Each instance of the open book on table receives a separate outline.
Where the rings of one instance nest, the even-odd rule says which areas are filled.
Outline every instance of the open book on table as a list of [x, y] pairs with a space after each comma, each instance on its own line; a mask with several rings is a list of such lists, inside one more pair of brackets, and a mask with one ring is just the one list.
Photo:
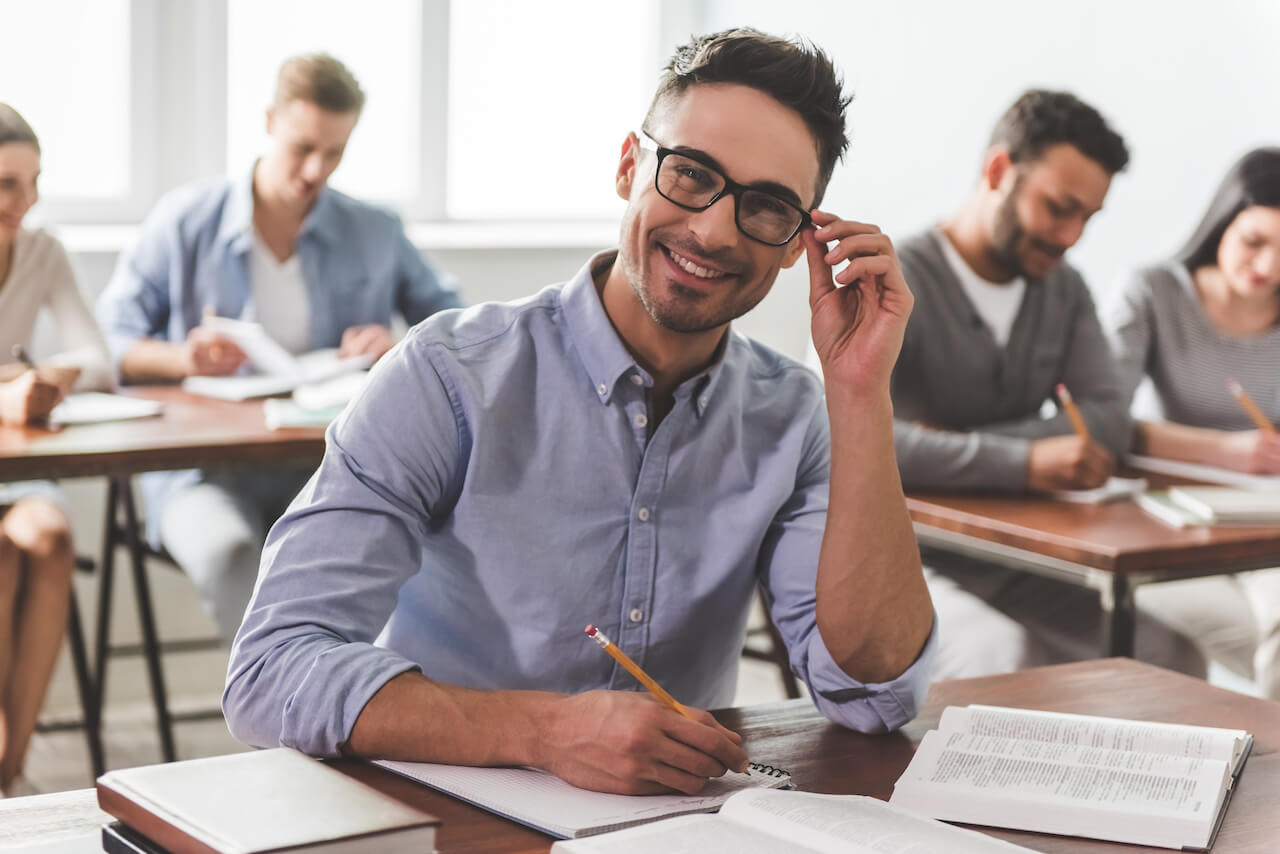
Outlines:
[[245, 354], [255, 373], [216, 377], [202, 376], [188, 377], [183, 383], [183, 388], [192, 393], [229, 400], [244, 400], [288, 393], [305, 384], [323, 383], [341, 375], [366, 369], [373, 363], [369, 356], [339, 357], [337, 349], [323, 349], [297, 356], [291, 354], [267, 335], [261, 324], [221, 317], [211, 317], [204, 320], [203, 324], [231, 339]]
[[560, 838], [573, 838], [602, 833], [677, 815], [715, 811], [734, 793], [745, 789], [789, 787], [792, 779], [785, 771], [753, 762], [751, 775], [732, 773], [710, 780], [699, 794], [633, 796], [604, 793], [580, 789], [552, 775], [532, 769], [503, 767], [497, 768], [457, 766], [441, 764], [379, 760], [375, 764], [490, 811]]
[[937, 819], [1162, 847], [1200, 850], [1209, 849], [1226, 809], [1234, 783], [1252, 747], [1253, 737], [1245, 731], [972, 705], [945, 709], [938, 728], [927, 733], [896, 786], [890, 802]]
[[1136, 455], [1129, 455], [1125, 461], [1129, 466], [1143, 471], [1180, 477], [1202, 482], [1260, 491], [1280, 491], [1280, 476], [1253, 475], [1218, 467], [1159, 458]]
[[756, 789], [736, 793], [726, 800], [718, 814], [685, 816], [579, 840], [557, 842], [552, 848], [553, 854], [629, 854], [640, 851], [661, 851], [667, 854], [705, 854], [722, 851], [749, 854], [868, 854], [875, 852], [946, 852], [950, 854], [1010, 854], [1029, 850], [973, 831], [949, 826], [868, 797]]

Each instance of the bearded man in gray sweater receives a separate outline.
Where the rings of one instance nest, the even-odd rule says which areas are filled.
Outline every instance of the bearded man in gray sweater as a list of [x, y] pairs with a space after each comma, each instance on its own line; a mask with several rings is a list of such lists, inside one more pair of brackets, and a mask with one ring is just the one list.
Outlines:
[[[1112, 177], [1126, 167], [1129, 155], [1123, 140], [1094, 109], [1068, 93], [1031, 90], [1022, 95], [998, 122], [983, 160], [980, 181], [954, 217], [899, 244], [902, 267], [917, 302], [892, 379], [896, 450], [904, 486], [909, 489], [975, 489], [1013, 492], [1092, 488], [1104, 484], [1129, 445], [1131, 424], [1108, 346], [1084, 278], [1062, 260], [1065, 252], [1079, 240], [1089, 219], [1102, 208]], [[939, 646], [933, 678], [965, 677], [1097, 655], [1102, 618], [1096, 592], [990, 565], [950, 561], [926, 570], [939, 621]], [[1189, 642], [1140, 612], [1136, 642], [1138, 658], [1203, 676], [1205, 663]], [[1091, 435], [1078, 436], [1053, 395], [1060, 382], [1070, 390]]]

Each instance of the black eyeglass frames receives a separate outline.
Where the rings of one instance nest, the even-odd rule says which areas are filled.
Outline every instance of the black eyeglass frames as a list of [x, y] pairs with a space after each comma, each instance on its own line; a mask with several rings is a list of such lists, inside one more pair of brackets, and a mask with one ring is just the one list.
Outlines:
[[705, 210], [726, 195], [733, 196], [735, 208], [735, 222], [740, 231], [750, 239], [772, 246], [783, 246], [790, 242], [810, 220], [809, 214], [798, 206], [771, 193], [734, 182], [717, 169], [693, 157], [662, 146], [642, 131], [639, 135], [641, 147], [655, 152], [658, 160], [655, 176], [655, 188], [662, 197], [681, 208], [692, 211]]

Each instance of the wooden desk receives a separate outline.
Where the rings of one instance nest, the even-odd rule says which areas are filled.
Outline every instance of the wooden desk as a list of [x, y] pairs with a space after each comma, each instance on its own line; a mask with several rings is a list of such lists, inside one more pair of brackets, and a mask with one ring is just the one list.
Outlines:
[[[1198, 680], [1124, 658], [1059, 665], [1011, 674], [935, 683], [920, 717], [895, 735], [870, 736], [853, 733], [821, 718], [808, 700], [793, 700], [717, 713], [722, 722], [742, 733], [751, 756], [789, 769], [800, 790], [887, 798], [925, 732], [936, 726], [944, 706], [982, 703], [1246, 729], [1256, 734], [1255, 750], [1246, 765], [1215, 846], [1213, 854], [1274, 854], [1280, 844], [1280, 811], [1275, 810], [1276, 792], [1280, 790], [1280, 705], [1216, 688]], [[443, 824], [437, 844], [440, 854], [546, 854], [552, 838], [380, 769], [354, 760], [338, 760], [335, 767], [407, 803], [441, 817]], [[987, 828], [989, 834], [1050, 854], [1138, 854], [1168, 850]], [[87, 808], [93, 797], [91, 789], [68, 795], [59, 834], [82, 832], [107, 819]], [[21, 814], [30, 798], [0, 803], [0, 818], [11, 809]]]
[[45, 428], [0, 426], [0, 482], [31, 479], [129, 475], [149, 471], [258, 463], [277, 465], [318, 461], [324, 452], [323, 428], [266, 429], [261, 400], [238, 402], [218, 400], [190, 394], [175, 385], [126, 388], [120, 393], [162, 402], [166, 408], [159, 417], [73, 426], [55, 430]]
[[[94, 664], [91, 674], [81, 674], [92, 692], [84, 703], [92, 766], [100, 774], [104, 766], [98, 729], [104, 693], [115, 553], [117, 545], [128, 547], [142, 639], [162, 756], [171, 761], [176, 755], [148, 581], [144, 565], [145, 549], [128, 476], [149, 471], [241, 465], [281, 466], [319, 462], [324, 452], [324, 429], [319, 427], [270, 430], [265, 425], [262, 401], [224, 401], [187, 393], [177, 386], [143, 386], [123, 389], [120, 393], [164, 403], [163, 413], [156, 417], [70, 426], [60, 429], [0, 426], [0, 481], [108, 476], [109, 480], [105, 534], [101, 559]], [[78, 610], [72, 610], [74, 624], [79, 624]]]
[[[1280, 703], [1266, 701], [1215, 688], [1202, 681], [1127, 659], [1110, 659], [1039, 668], [1018, 673], [935, 683], [920, 717], [895, 735], [868, 736], [854, 733], [821, 718], [808, 700], [794, 700], [717, 713], [721, 721], [743, 734], [749, 754], [755, 759], [789, 769], [801, 791], [871, 795], [886, 800], [925, 732], [936, 726], [944, 706], [981, 703], [1245, 729], [1255, 734], [1256, 741], [1214, 849], [1214, 854], [1274, 853], [1280, 846], [1280, 812], [1275, 809], [1276, 794], [1280, 789]], [[544, 854], [553, 839], [373, 766], [346, 760], [335, 763], [340, 769], [401, 800], [441, 817], [443, 825], [437, 846], [441, 854]], [[1081, 854], [1167, 851], [1134, 846], [1009, 831], [987, 830], [991, 834], [1046, 853]]]
[[[1096, 505], [1082, 505], [1026, 496], [912, 492], [906, 499], [925, 564], [943, 565], [950, 560], [974, 558], [1000, 566], [1025, 571], [1098, 590], [1105, 615], [1102, 655], [1132, 655], [1135, 611], [1134, 589], [1142, 584], [1280, 566], [1280, 527], [1196, 527], [1177, 529], [1161, 524], [1130, 501]], [[1166, 484], [1157, 476], [1147, 476], [1158, 489]]]

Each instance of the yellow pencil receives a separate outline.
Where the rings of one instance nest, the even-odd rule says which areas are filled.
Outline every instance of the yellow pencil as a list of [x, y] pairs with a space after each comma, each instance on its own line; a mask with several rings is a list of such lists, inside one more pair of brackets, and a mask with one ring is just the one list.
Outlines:
[[1074, 430], [1078, 436], [1086, 440], [1091, 438], [1088, 428], [1066, 385], [1059, 382], [1057, 386], [1057, 393], [1062, 406], [1073, 426]]
[[687, 710], [644, 671], [628, 656], [593, 625], [587, 625], [586, 634], [611, 656], [656, 697], [669, 708], [689, 719], [694, 720]]
[[1228, 387], [1239, 403], [1261, 431], [1265, 433], [1275, 433], [1275, 427], [1257, 405], [1251, 397], [1234, 378], [1228, 380]]

